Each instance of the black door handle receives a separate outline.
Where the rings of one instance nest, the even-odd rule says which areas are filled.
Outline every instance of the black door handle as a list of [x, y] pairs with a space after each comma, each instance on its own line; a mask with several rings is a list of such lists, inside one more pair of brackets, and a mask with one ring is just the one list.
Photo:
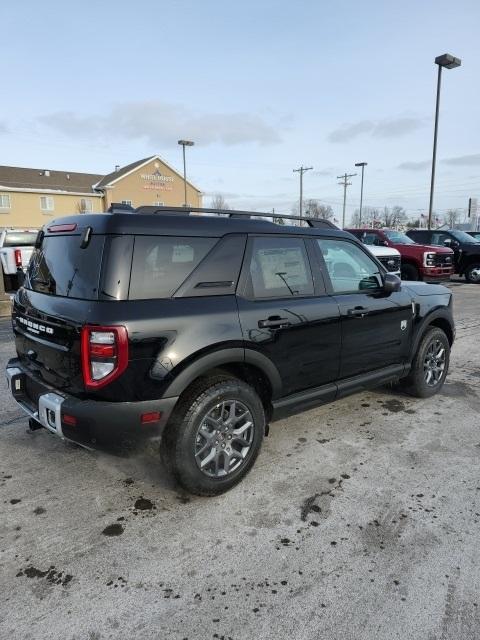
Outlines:
[[367, 315], [368, 311], [369, 310], [364, 307], [358, 306], [356, 307], [347, 311], [348, 316], [353, 317], [357, 317], [362, 318], [366, 315]]
[[259, 320], [258, 325], [259, 328], [276, 328], [285, 327], [291, 325], [287, 318], [282, 318], [278, 316], [272, 316], [267, 319]]

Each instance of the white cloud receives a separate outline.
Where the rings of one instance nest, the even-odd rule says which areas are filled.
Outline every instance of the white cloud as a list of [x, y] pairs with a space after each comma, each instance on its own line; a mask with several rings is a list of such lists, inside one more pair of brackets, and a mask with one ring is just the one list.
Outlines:
[[205, 145], [219, 143], [229, 146], [247, 143], [256, 143], [263, 146], [279, 143], [281, 139], [276, 127], [268, 123], [258, 115], [241, 112], [233, 113], [198, 113], [179, 105], [156, 101], [116, 104], [107, 115], [93, 116], [81, 116], [72, 112], [62, 111], [39, 117], [40, 122], [70, 137], [83, 136], [110, 138], [114, 136], [132, 140], [145, 139], [153, 146], [168, 146], [176, 144], [179, 138], [190, 138], [198, 144]]
[[347, 142], [364, 133], [372, 132], [374, 125], [371, 121], [365, 120], [350, 124], [345, 124], [330, 133], [327, 138], [329, 142], [338, 143]]
[[454, 157], [449, 158], [442, 160], [442, 162], [449, 165], [468, 166], [473, 166], [480, 165], [480, 154], [469, 154], [471, 155], [466, 155]]
[[403, 170], [414, 171], [420, 171], [432, 165], [430, 160], [426, 160], [424, 161], [406, 161], [400, 164], [396, 167]]
[[343, 143], [348, 142], [363, 134], [369, 134], [373, 137], [381, 138], [400, 137], [410, 133], [426, 125], [426, 118], [402, 116], [402, 117], [384, 119], [376, 121], [364, 120], [353, 123], [345, 124], [331, 132], [326, 139], [333, 143]]

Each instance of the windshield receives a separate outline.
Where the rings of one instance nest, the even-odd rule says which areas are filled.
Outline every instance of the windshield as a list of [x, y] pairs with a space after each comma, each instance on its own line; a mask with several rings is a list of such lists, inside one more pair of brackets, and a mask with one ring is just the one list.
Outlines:
[[4, 242], [3, 247], [27, 246], [34, 246], [37, 236], [37, 232], [21, 231], [7, 231]]
[[387, 237], [392, 243], [401, 244], [407, 244], [405, 245], [415, 244], [415, 242], [405, 234], [399, 231], [391, 230], [384, 230], [384, 232]]
[[451, 230], [450, 233], [454, 238], [460, 242], [467, 243], [479, 243], [479, 240], [471, 236], [465, 232], [463, 231], [455, 230]]
[[24, 284], [25, 288], [45, 294], [83, 299], [98, 299], [98, 286], [104, 241], [104, 236], [93, 236], [85, 249], [80, 248], [81, 239], [79, 235], [71, 236], [45, 237], [40, 248], [36, 248], [33, 253], [28, 267]]

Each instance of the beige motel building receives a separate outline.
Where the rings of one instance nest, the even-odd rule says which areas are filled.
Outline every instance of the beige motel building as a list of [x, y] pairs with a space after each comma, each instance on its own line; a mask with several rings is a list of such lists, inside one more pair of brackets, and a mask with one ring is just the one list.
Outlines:
[[[107, 211], [112, 203], [123, 203], [137, 207], [142, 205], [171, 206], [182, 206], [184, 202], [184, 185], [183, 176], [169, 165], [160, 156], [155, 155], [132, 163], [123, 167], [117, 166], [113, 172], [106, 175], [6, 166], [0, 166], [0, 227], [40, 228], [50, 219], [62, 216], [83, 213], [98, 213]], [[189, 206], [200, 207], [202, 203], [202, 195], [199, 189], [187, 181], [187, 202]]]

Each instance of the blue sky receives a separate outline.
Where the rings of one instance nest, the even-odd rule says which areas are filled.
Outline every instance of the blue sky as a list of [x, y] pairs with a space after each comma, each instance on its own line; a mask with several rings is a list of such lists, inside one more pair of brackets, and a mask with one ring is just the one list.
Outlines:
[[[354, 162], [367, 161], [364, 203], [373, 206], [402, 204], [412, 216], [427, 208], [436, 79], [435, 56], [447, 52], [462, 58], [462, 67], [443, 73], [435, 207], [440, 214], [448, 208], [466, 208], [468, 196], [480, 196], [480, 37], [480, 3], [476, 0], [337, 1], [248, 0], [243, 2], [183, 0], [127, 2], [123, 0], [71, 4], [53, 0], [9, 2], [2, 6], [0, 133], [0, 164], [106, 173], [121, 165], [157, 152], [175, 167], [181, 168], [181, 151], [175, 141], [191, 137], [197, 145], [188, 151], [188, 176], [207, 194], [221, 192], [233, 207], [289, 212], [298, 197], [298, 175], [291, 171], [302, 164], [315, 167], [304, 178], [305, 197], [318, 198], [341, 212], [342, 191], [335, 177], [343, 172], [355, 173]], [[360, 181], [357, 176], [348, 192], [348, 215], [358, 205]]]

